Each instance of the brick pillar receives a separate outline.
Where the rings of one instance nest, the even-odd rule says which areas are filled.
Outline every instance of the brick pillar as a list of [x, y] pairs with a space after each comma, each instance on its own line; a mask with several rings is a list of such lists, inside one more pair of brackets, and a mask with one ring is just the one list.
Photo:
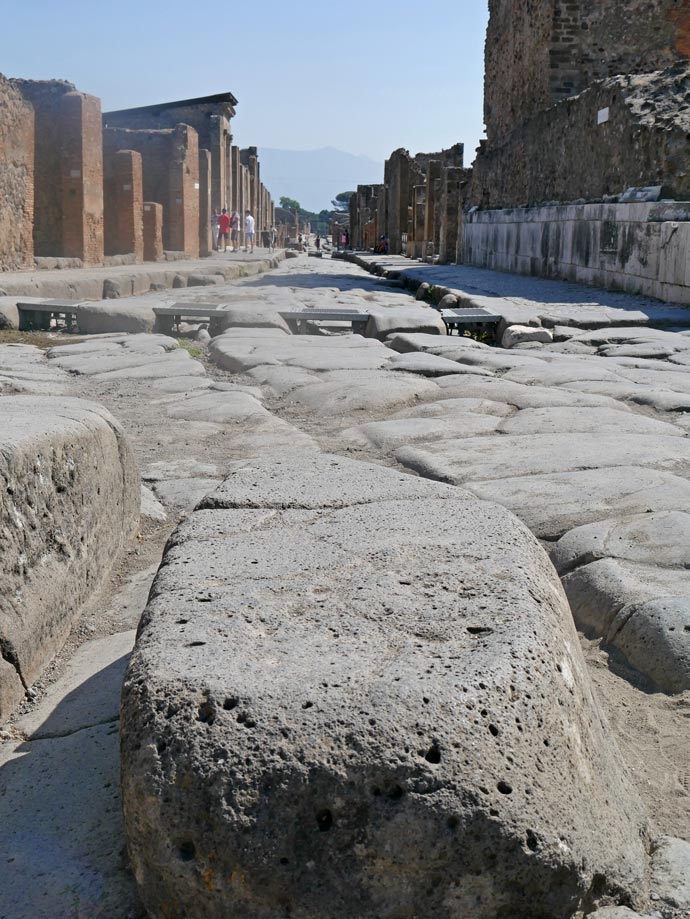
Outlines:
[[200, 150], [199, 155], [199, 237], [200, 241], [199, 254], [203, 257], [209, 256], [212, 251], [211, 228], [211, 218], [212, 210], [211, 199], [212, 153], [207, 150]]
[[103, 142], [100, 100], [96, 97], [76, 92], [69, 92], [62, 97], [62, 122], [63, 132], [61, 165], [62, 181], [62, 256], [83, 259], [86, 265], [102, 264], [104, 252], [103, 197]]
[[436, 197], [437, 187], [435, 184], [440, 177], [441, 173], [441, 163], [435, 160], [428, 163], [426, 181], [426, 204], [424, 222], [423, 248], [422, 257], [426, 259], [428, 254], [435, 254], [436, 250], [435, 245], [436, 213]]
[[241, 211], [241, 177], [240, 154], [239, 146], [231, 146], [231, 162], [232, 184], [232, 199], [230, 205], [230, 211], [234, 210]]
[[166, 218], [167, 230], [166, 238], [168, 246], [172, 251], [183, 252], [188, 257], [195, 258], [199, 256], [199, 157], [197, 132], [189, 126], [180, 124], [175, 127], [171, 140], [172, 145], [169, 167], [169, 198]]
[[133, 254], [137, 263], [143, 262], [144, 256], [143, 227], [143, 202], [142, 157], [137, 151], [123, 150], [113, 154], [106, 152], [104, 158], [104, 206], [105, 222], [104, 231], [106, 255], [118, 255]]
[[442, 176], [440, 241], [439, 246], [439, 255], [441, 263], [450, 263], [456, 261], [456, 255], [458, 235], [458, 220], [462, 185], [466, 172], [460, 167], [444, 167]]
[[145, 202], [143, 206], [143, 229], [144, 257], [145, 261], [160, 261], [163, 257], [164, 252], [163, 241], [163, 206], [155, 202]]
[[217, 115], [211, 115], [210, 120], [210, 150], [212, 177], [210, 190], [211, 202], [211, 208], [220, 210], [226, 206], [225, 194], [226, 182], [226, 168], [224, 142], [223, 119]]

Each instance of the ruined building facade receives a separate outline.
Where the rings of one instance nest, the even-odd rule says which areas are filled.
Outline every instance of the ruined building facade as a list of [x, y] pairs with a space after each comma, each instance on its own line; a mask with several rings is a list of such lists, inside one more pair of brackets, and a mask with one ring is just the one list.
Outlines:
[[[386, 162], [383, 186], [361, 186], [352, 202], [354, 246], [371, 246], [380, 235], [389, 236], [390, 253], [571, 280], [690, 303], [690, 274], [685, 273], [690, 239], [690, 0], [489, 0], [490, 18], [486, 40], [485, 115], [487, 138], [481, 144], [471, 170], [464, 169], [461, 157], [439, 154], [411, 157], [405, 149], [396, 150]], [[627, 189], [650, 189], [642, 194], [650, 200], [620, 200]]]
[[458, 214], [463, 190], [467, 184], [469, 172], [463, 168], [464, 149], [462, 144], [457, 144], [449, 149], [434, 153], [421, 153], [413, 156], [403, 148], [394, 151], [385, 164], [383, 185], [359, 186], [350, 203], [350, 221], [353, 247], [358, 248], [371, 248], [384, 236], [390, 253], [408, 255], [415, 258], [432, 257], [440, 252], [444, 261], [455, 261], [458, 236]]
[[0, 75], [0, 270], [49, 266], [59, 259], [75, 265], [98, 265], [113, 257], [135, 262], [172, 257], [208, 256], [212, 250], [211, 220], [214, 208], [253, 212], [258, 243], [273, 221], [273, 201], [261, 181], [256, 147], [241, 150], [232, 144], [231, 122], [237, 101], [231, 93], [102, 114], [99, 98], [77, 91], [72, 84], [62, 81], [7, 80]]

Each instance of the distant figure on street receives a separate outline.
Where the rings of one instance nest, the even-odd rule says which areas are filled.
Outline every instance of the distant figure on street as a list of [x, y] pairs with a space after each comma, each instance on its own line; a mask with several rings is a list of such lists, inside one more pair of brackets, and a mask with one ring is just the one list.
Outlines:
[[220, 215], [218, 209], [214, 209], [211, 219], [212, 239], [212, 246], [214, 250], [218, 250], [218, 239], [219, 227], [218, 229]]
[[269, 249], [271, 248], [270, 243], [270, 230], [267, 229], [262, 231], [262, 241], [263, 247]]
[[230, 220], [232, 251], [236, 252], [239, 251], [240, 216], [237, 211], [233, 209]]
[[315, 246], [318, 252], [319, 250], [320, 252], [321, 242], [320, 237], [318, 233], [317, 234], [315, 240]]
[[249, 251], [254, 252], [255, 222], [255, 220], [248, 208], [245, 213], [245, 252]]
[[[224, 207], [218, 221], [218, 250], [221, 251], [226, 252], [228, 243], [230, 224], [230, 219], [225, 208]], [[221, 249], [221, 244], [223, 248]]]
[[270, 248], [272, 252], [276, 248], [277, 238], [277, 228], [274, 226], [272, 226], [270, 232]]

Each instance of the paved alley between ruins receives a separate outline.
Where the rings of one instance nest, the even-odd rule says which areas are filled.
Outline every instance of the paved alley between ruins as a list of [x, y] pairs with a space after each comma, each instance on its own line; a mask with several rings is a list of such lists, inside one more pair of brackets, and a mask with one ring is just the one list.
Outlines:
[[[686, 735], [690, 709], [690, 437], [690, 322], [685, 312], [638, 298], [454, 267], [414, 267], [406, 280], [399, 264], [299, 256], [256, 278], [175, 292], [175, 302], [223, 308], [216, 337], [187, 324], [173, 336], [142, 332], [53, 337], [54, 347], [0, 343], [0, 394], [12, 437], [46, 429], [67, 440], [85, 430], [115, 432], [125, 470], [125, 439], [141, 474], [141, 523], [132, 530], [119, 506], [125, 554], [75, 623], [25, 624], [57, 659], [38, 673], [25, 702], [23, 687], [3, 689], [20, 707], [0, 735], [1, 919], [143, 918], [137, 883], [152, 916], [334, 916], [356, 917], [441, 915], [450, 902], [460, 915], [557, 917], [687, 917], [690, 820]], [[503, 317], [501, 332], [521, 324], [551, 331], [504, 349], [446, 333], [440, 313], [413, 293], [421, 283], [437, 284], [445, 297], [477, 297]], [[171, 302], [169, 291], [87, 305], [105, 323], [147, 321], [153, 304]], [[311, 320], [298, 336], [280, 313], [328, 308], [369, 314], [364, 338], [335, 323]], [[114, 490], [104, 446], [97, 460], [104, 489]], [[413, 881], [421, 859], [435, 886], [422, 889]], [[121, 781], [132, 864], [127, 857], [120, 796]], [[626, 904], [631, 910], [594, 911], [605, 904]]]

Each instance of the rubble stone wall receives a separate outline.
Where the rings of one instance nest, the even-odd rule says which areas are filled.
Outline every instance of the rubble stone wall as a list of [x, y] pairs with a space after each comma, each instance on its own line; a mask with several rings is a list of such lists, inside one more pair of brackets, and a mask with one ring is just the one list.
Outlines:
[[562, 99], [578, 94], [593, 82], [618, 74], [633, 74], [665, 68], [690, 54], [690, 2], [686, 0], [630, 0], [625, 5], [597, 0], [490, 0], [490, 18], [486, 45], [485, 112], [489, 145], [500, 142], [521, 124]]
[[[489, 208], [519, 206], [584, 199], [591, 200], [621, 193], [631, 186], [662, 185], [666, 196], [681, 200], [690, 198], [690, 173], [687, 166], [690, 149], [690, 112], [685, 101], [690, 90], [690, 65], [680, 64], [667, 70], [650, 74], [616, 77], [595, 84], [578, 96], [538, 114], [513, 133], [505, 143], [482, 150], [474, 165], [470, 203]], [[608, 119], [599, 125], [600, 112]]]
[[0, 75], [0, 271], [31, 267], [33, 263], [34, 157], [34, 113], [32, 108], [2, 75]]

